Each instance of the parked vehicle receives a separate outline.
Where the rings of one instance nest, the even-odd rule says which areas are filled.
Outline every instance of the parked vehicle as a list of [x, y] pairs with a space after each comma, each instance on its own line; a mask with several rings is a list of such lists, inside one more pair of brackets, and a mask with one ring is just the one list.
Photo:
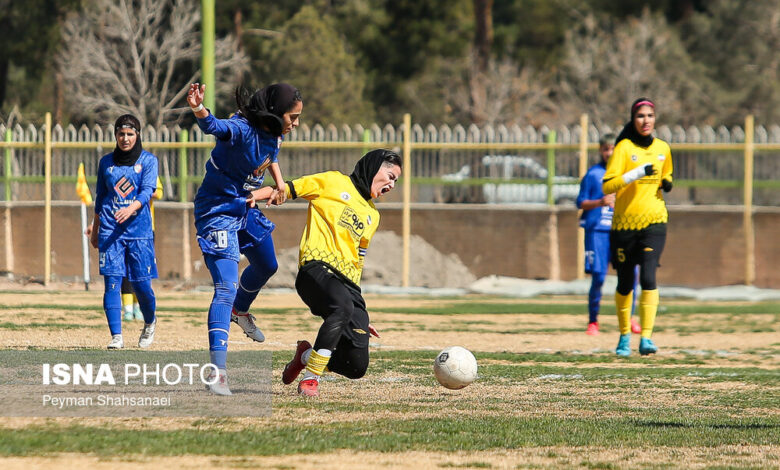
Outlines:
[[[511, 155], [484, 155], [479, 165], [465, 165], [455, 173], [443, 175], [442, 179], [451, 182], [466, 182], [470, 179], [489, 180], [481, 185], [447, 185], [442, 192], [443, 202], [482, 203], [547, 203], [547, 184], [548, 170], [532, 157]], [[554, 176], [552, 185], [553, 201], [557, 204], [573, 204], [576, 200], [579, 191], [578, 178], [567, 176]]]

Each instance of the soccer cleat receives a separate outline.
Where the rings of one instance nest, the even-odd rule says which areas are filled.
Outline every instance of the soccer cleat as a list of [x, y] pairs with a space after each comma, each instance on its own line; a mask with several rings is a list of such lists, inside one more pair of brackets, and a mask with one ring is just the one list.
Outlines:
[[234, 307], [231, 314], [231, 321], [237, 323], [248, 337], [258, 342], [264, 342], [265, 337], [261, 330], [255, 325], [255, 318], [253, 315], [246, 313], [239, 313], [238, 314]]
[[233, 395], [229, 388], [227, 376], [226, 369], [219, 369], [218, 372], [219, 376], [215, 383], [210, 383], [215, 381], [216, 374], [212, 368], [210, 373], [206, 380], [206, 389], [211, 392], [217, 395], [226, 396]]
[[132, 310], [126, 310], [123, 315], [123, 319], [126, 321], [130, 321], [134, 320], [134, 315]]
[[300, 381], [298, 387], [298, 394], [305, 397], [319, 397], [318, 384], [318, 379], [306, 379]]
[[615, 351], [618, 356], [626, 357], [630, 356], [631, 352], [630, 347], [630, 342], [631, 334], [624, 334], [620, 335], [619, 342]]
[[639, 323], [632, 317], [631, 320], [631, 332], [635, 334], [641, 334], [641, 327]]
[[639, 349], [640, 355], [648, 355], [656, 353], [658, 350], [658, 348], [650, 338], [646, 338], [642, 337], [640, 341]]
[[155, 332], [156, 326], [156, 321], [152, 323], [145, 324], [141, 331], [142, 331], [138, 341], [138, 347], [145, 349], [149, 347], [152, 343], [154, 339]]
[[117, 335], [112, 335], [112, 339], [111, 340], [107, 346], [107, 349], [120, 349], [124, 348], [124, 344], [122, 334], [115, 334]]
[[285, 367], [282, 374], [282, 380], [284, 384], [289, 384], [293, 382], [305, 367], [302, 361], [302, 355], [313, 346], [307, 341], [302, 339], [302, 341], [298, 341], [296, 351], [294, 357]]
[[595, 336], [599, 334], [599, 326], [598, 322], [592, 322], [590, 323], [589, 323], [586, 330], [586, 334], [588, 335]]
[[134, 304], [133, 309], [133, 315], [135, 320], [144, 320], [144, 317], [139, 304]]

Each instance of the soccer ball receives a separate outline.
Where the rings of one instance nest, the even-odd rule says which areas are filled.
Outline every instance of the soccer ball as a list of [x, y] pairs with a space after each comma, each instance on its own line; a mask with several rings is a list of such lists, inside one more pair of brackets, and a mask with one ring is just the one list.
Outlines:
[[468, 350], [459, 346], [453, 346], [445, 349], [439, 353], [434, 362], [434, 374], [441, 385], [449, 389], [455, 390], [464, 388], [475, 380], [477, 376], [477, 363], [473, 354]]

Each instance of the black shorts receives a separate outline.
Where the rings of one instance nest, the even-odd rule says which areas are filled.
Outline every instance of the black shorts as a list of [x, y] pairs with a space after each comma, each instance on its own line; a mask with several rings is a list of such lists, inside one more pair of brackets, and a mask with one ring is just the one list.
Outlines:
[[617, 271], [622, 267], [630, 266], [632, 270], [637, 264], [655, 268], [660, 266], [660, 258], [664, 248], [666, 237], [666, 223], [652, 224], [642, 230], [611, 230], [610, 235], [611, 260], [614, 267]]
[[302, 300], [307, 304], [314, 315], [326, 318], [336, 309], [351, 310], [351, 315], [348, 323], [342, 331], [342, 337], [348, 340], [357, 348], [368, 348], [369, 340], [369, 316], [360, 289], [341, 275], [332, 267], [322, 261], [310, 261], [300, 268], [296, 281], [296, 288]]

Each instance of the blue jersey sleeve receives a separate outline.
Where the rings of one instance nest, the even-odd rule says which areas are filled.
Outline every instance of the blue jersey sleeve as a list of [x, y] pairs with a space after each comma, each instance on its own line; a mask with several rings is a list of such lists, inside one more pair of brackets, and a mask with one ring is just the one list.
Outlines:
[[103, 175], [105, 166], [104, 161], [105, 157], [103, 157], [99, 163], [97, 175], [97, 180], [96, 193], [94, 208], [96, 214], [99, 214], [102, 208], [107, 193], [104, 180], [104, 175]]
[[147, 154], [151, 157], [148, 162], [143, 166], [143, 168], [141, 184], [137, 198], [137, 199], [142, 205], [148, 205], [152, 196], [156, 190], [158, 174], [158, 160], [153, 154], [149, 153]]
[[592, 192], [592, 181], [591, 174], [589, 171], [583, 178], [580, 184], [580, 188], [579, 193], [576, 200], [576, 204], [578, 208], [582, 209], [582, 203], [586, 200], [591, 200], [590, 195]]
[[197, 121], [199, 127], [203, 132], [214, 136], [223, 141], [228, 141], [232, 144], [238, 130], [232, 124], [229, 120], [216, 119], [210, 112], [209, 115], [204, 118], [198, 118]]

